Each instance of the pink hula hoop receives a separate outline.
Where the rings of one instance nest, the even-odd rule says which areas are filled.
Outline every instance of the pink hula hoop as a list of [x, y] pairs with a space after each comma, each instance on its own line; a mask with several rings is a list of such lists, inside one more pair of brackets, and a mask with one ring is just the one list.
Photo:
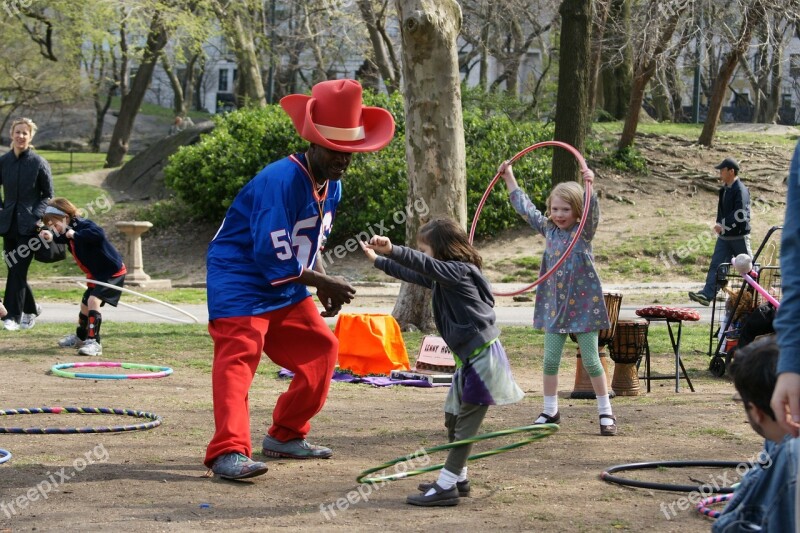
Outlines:
[[[529, 285], [519, 290], [510, 292], [492, 292], [497, 296], [514, 296], [529, 291], [550, 277], [566, 260], [579, 239], [588, 217], [592, 188], [591, 184], [584, 182], [585, 196], [583, 213], [574, 237], [563, 255], [550, 269]], [[550, 146], [559, 147], [567, 150], [576, 158], [582, 171], [589, 170], [584, 158], [578, 150], [569, 144], [559, 141], [543, 141], [532, 145], [522, 150], [509, 160], [511, 164], [528, 153], [539, 148]], [[489, 195], [494, 186], [500, 178], [500, 172], [498, 172], [491, 181], [481, 199], [475, 212], [469, 234], [469, 242], [472, 243], [480, 214]]]

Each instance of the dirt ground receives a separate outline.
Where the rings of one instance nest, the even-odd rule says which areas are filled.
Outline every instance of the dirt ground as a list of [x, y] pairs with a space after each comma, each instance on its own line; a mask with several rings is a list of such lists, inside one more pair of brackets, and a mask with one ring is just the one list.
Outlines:
[[[168, 378], [148, 380], [68, 380], [46, 374], [51, 365], [71, 358], [53, 348], [39, 354], [5, 358], [2, 403], [6, 407], [70, 405], [115, 407], [151, 411], [163, 417], [163, 425], [149, 431], [109, 434], [43, 435], [0, 435], [0, 448], [10, 450], [14, 457], [0, 467], [0, 531], [269, 531], [287, 528], [320, 531], [465, 531], [707, 531], [711, 522], [694, 511], [687, 494], [623, 487], [602, 482], [598, 474], [614, 464], [661, 460], [728, 460], [745, 462], [757, 454], [762, 443], [746, 422], [741, 406], [732, 401], [732, 384], [704, 373], [705, 355], [687, 363], [697, 392], [674, 392], [674, 381], [654, 382], [650, 394], [615, 398], [614, 405], [621, 433], [615, 437], [599, 437], [595, 400], [571, 400], [575, 358], [566, 356], [562, 368], [561, 429], [556, 434], [518, 449], [469, 464], [473, 493], [455, 508], [415, 508], [403, 503], [419, 481], [435, 479], [434, 473], [372, 487], [355, 483], [360, 471], [445, 440], [442, 411], [446, 388], [381, 387], [334, 383], [325, 409], [314, 420], [310, 440], [334, 448], [333, 459], [308, 461], [268, 460], [269, 473], [244, 483], [205, 478], [202, 457], [213, 428], [209, 372], [185, 367]], [[528, 425], [541, 407], [541, 347], [533, 347], [532, 364], [514, 364], [515, 377], [527, 394], [520, 404], [491, 409], [482, 430], [488, 431]], [[275, 400], [288, 384], [276, 377], [275, 366], [263, 364], [250, 393], [252, 439], [256, 456]], [[139, 419], [101, 415], [20, 415], [0, 418], [0, 425], [16, 427], [104, 426], [137, 423]], [[689, 485], [712, 482], [728, 486], [736, 477], [735, 468], [632, 472], [632, 478]], [[475, 447], [476, 452], [514, 441], [509, 437]], [[10, 337], [2, 340], [11, 351], [21, 337]], [[671, 361], [665, 355], [654, 364], [668, 370]], [[444, 461], [443, 452], [429, 456], [432, 463]], [[193, 354], [178, 353], [167, 359], [178, 361]]]
[[[3, 336], [2, 352], [16, 355], [4, 359], [0, 404], [7, 408], [64, 405], [106, 406], [153, 411], [163, 417], [163, 425], [153, 430], [113, 434], [52, 435], [0, 435], [0, 448], [10, 450], [15, 456], [0, 467], [0, 531], [266, 531], [292, 529], [316, 531], [708, 531], [711, 521], [692, 510], [698, 495], [614, 486], [598, 479], [604, 468], [623, 463], [664, 460], [750, 460], [761, 450], [761, 439], [748, 427], [741, 406], [732, 401], [733, 385], [708, 373], [705, 355], [690, 355], [686, 360], [697, 392], [674, 392], [673, 381], [654, 382], [652, 393], [613, 399], [621, 433], [614, 438], [599, 437], [595, 401], [568, 399], [575, 372], [575, 357], [565, 356], [561, 371], [561, 429], [554, 435], [516, 450], [469, 464], [473, 495], [452, 508], [418, 509], [403, 503], [419, 481], [435, 479], [434, 473], [372, 487], [356, 484], [358, 472], [399, 456], [445, 442], [442, 411], [446, 389], [334, 384], [325, 408], [312, 422], [311, 441], [334, 448], [333, 459], [308, 461], [268, 460], [269, 473], [246, 483], [205, 478], [202, 456], [213, 429], [210, 374], [188, 366], [164, 379], [104, 381], [62, 379], [46, 374], [52, 364], [71, 359], [54, 349], [19, 355], [18, 337]], [[605, 171], [597, 172], [605, 216], [594, 247], [643, 233], [657, 239], [665, 214], [704, 224], [713, 215], [714, 195], [697, 182], [717, 186], [713, 166], [732, 150], [723, 143], [710, 151], [677, 140], [665, 148], [659, 139], [643, 139], [640, 147], [659, 173], [637, 180]], [[189, 284], [204, 280], [203, 245], [217, 228], [174, 228], [144, 239], [146, 270], [169, 273], [174, 282]], [[752, 156], [739, 157], [750, 176], [751, 191], [767, 198], [765, 215], [755, 218], [755, 236], [782, 218], [785, 170], [791, 151], [754, 148]], [[527, 396], [517, 405], [490, 409], [483, 431], [528, 425], [541, 408], [541, 346], [530, 346], [530, 353], [515, 359], [514, 373]], [[275, 366], [263, 364], [250, 393], [252, 439], [257, 457], [275, 400], [288, 384], [275, 377]], [[693, 469], [634, 471], [629, 477], [695, 486], [707, 482], [729, 485], [737, 478], [735, 469]], [[0, 418], [1, 426], [116, 425], [134, 420], [102, 415], [37, 415]], [[521, 253], [531, 255], [528, 235], [511, 232], [481, 246], [487, 264]], [[360, 280], [371, 267], [359, 257], [338, 262], [332, 272]], [[476, 446], [476, 452], [513, 441], [510, 437]], [[672, 359], [662, 353], [655, 364], [669, 370]], [[170, 358], [179, 361], [199, 354], [175, 353]], [[430, 457], [436, 463], [445, 460], [442, 453]]]

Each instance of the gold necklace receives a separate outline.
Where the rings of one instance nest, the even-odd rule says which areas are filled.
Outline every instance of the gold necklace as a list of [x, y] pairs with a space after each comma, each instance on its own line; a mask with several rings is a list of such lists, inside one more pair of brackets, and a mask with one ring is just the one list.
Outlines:
[[307, 152], [306, 153], [307, 171], [312, 183], [314, 191], [315, 201], [317, 205], [320, 219], [322, 221], [324, 217], [323, 210], [324, 203], [326, 199], [328, 187], [328, 181], [326, 180], [322, 186], [318, 186]]

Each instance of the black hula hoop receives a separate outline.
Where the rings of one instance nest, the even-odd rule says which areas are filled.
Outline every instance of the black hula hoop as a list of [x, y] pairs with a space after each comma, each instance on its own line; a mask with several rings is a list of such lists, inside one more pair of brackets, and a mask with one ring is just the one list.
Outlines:
[[652, 462], [634, 463], [617, 465], [607, 469], [600, 474], [600, 478], [604, 481], [620, 485], [658, 490], [681, 492], [699, 492], [713, 494], [725, 494], [734, 492], [733, 487], [724, 487], [716, 488], [712, 485], [683, 485], [659, 483], [627, 479], [611, 475], [612, 473], [632, 470], [651, 469], [662, 467], [678, 468], [691, 467], [712, 467], [717, 468], [736, 467], [743, 463], [739, 461], [656, 461]]
[[[547, 279], [560, 268], [569, 256], [581, 235], [588, 216], [592, 190], [592, 185], [584, 182], [584, 210], [578, 228], [573, 238], [562, 256], [551, 268], [532, 283], [517, 291], [505, 292], [492, 291], [495, 296], [514, 296], [529, 291]], [[575, 157], [582, 171], [589, 170], [585, 160], [578, 150], [569, 144], [559, 141], [543, 141], [530, 146], [524, 149], [511, 158], [508, 162], [513, 163], [526, 154], [539, 148], [551, 146], [566, 149]], [[478, 220], [487, 199], [494, 186], [501, 176], [499, 171], [491, 181], [480, 201], [474, 215], [469, 234], [469, 242], [473, 243]]]

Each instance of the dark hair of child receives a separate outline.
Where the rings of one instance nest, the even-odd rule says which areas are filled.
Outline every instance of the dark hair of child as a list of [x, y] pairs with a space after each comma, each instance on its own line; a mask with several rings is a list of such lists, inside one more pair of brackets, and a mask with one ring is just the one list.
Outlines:
[[756, 406], [775, 420], [775, 416], [770, 403], [777, 379], [776, 369], [779, 353], [779, 348], [773, 335], [768, 335], [760, 338], [735, 352], [735, 356], [731, 369], [735, 387], [744, 402]]
[[482, 259], [479, 253], [471, 243], [464, 229], [457, 223], [450, 219], [441, 218], [429, 221], [420, 228], [418, 234], [418, 240], [430, 246], [434, 258], [443, 261], [451, 260], [472, 263], [480, 269], [482, 268]]

